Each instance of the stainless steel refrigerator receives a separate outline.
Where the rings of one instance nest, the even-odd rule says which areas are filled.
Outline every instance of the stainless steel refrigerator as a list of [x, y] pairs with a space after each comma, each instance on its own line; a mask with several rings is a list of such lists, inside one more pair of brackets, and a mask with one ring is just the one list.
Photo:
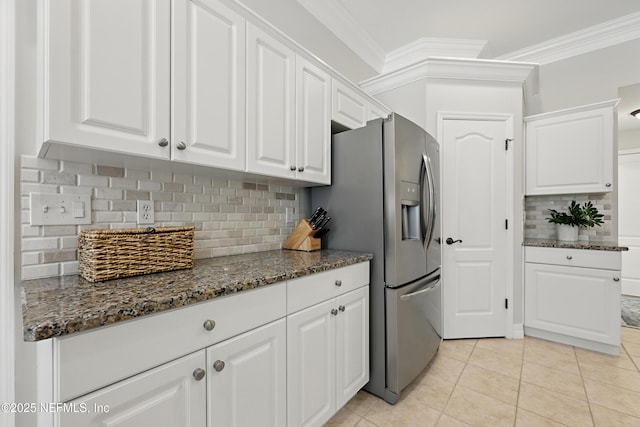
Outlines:
[[370, 382], [364, 388], [391, 403], [396, 403], [402, 390], [423, 370], [438, 350], [441, 313], [440, 267], [441, 263], [439, 193], [439, 146], [436, 140], [416, 124], [395, 113], [386, 118], [369, 121], [365, 127], [336, 134], [332, 138], [332, 187], [316, 187], [311, 190], [312, 207], [323, 206], [332, 215], [331, 232], [326, 235], [324, 244], [326, 248], [373, 252], [370, 281]]

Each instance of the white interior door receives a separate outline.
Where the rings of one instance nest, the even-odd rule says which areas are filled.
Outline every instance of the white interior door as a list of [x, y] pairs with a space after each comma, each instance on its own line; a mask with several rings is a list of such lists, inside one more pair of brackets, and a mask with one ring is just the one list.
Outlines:
[[[505, 307], [507, 267], [507, 231], [505, 223], [511, 210], [507, 208], [507, 161], [508, 153], [505, 149], [505, 141], [510, 135], [512, 124], [509, 117], [498, 116], [492, 118], [454, 119], [440, 118], [439, 134], [443, 161], [442, 171], [443, 289], [443, 304], [444, 338], [457, 338], [505, 336], [507, 311]], [[447, 237], [453, 239], [456, 243], [446, 244]]]
[[618, 158], [618, 184], [619, 222], [618, 241], [620, 245], [629, 246], [629, 251], [622, 252], [622, 266], [621, 270], [622, 282], [622, 293], [627, 295], [640, 296], [640, 224], [637, 220], [640, 209], [640, 195], [637, 190], [637, 186], [640, 181], [640, 151], [628, 153], [621, 153]]

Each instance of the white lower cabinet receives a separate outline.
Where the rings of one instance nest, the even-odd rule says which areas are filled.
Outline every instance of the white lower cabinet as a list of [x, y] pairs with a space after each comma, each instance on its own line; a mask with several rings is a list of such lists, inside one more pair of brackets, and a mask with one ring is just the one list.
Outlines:
[[369, 320], [368, 285], [307, 308], [288, 316], [287, 320], [288, 402], [288, 426], [321, 426], [327, 421], [369, 381]]
[[[619, 351], [620, 339], [620, 253], [598, 251], [546, 248], [525, 248], [525, 334], [616, 355]], [[597, 255], [602, 255], [603, 262], [599, 265]], [[584, 265], [591, 261], [590, 268]]]
[[207, 426], [232, 427], [249, 426], [278, 427], [286, 425], [286, 323], [284, 318], [211, 347], [207, 349]]
[[205, 351], [199, 351], [110, 386], [73, 401], [65, 403], [66, 409], [56, 411], [59, 417], [57, 425], [67, 427], [103, 426], [122, 427], [154, 426], [161, 427], [200, 427], [205, 425], [206, 417], [206, 385], [202, 378], [198, 379], [200, 373], [204, 373], [205, 363]]

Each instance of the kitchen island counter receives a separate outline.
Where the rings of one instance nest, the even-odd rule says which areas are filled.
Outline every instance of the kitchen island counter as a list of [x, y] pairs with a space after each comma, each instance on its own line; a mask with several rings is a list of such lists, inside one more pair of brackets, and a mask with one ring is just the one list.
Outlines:
[[545, 239], [524, 239], [523, 246], [556, 248], [575, 249], [593, 250], [612, 251], [628, 251], [628, 247], [620, 246], [616, 243], [610, 242], [597, 242], [581, 241], [573, 242]]
[[24, 335], [24, 341], [36, 341], [83, 331], [166, 310], [185, 306], [287, 280], [370, 260], [372, 254], [332, 250], [309, 252], [277, 250], [272, 251], [197, 260], [193, 269], [180, 270], [95, 283], [91, 283], [76, 275], [37, 279], [22, 282], [21, 292]]

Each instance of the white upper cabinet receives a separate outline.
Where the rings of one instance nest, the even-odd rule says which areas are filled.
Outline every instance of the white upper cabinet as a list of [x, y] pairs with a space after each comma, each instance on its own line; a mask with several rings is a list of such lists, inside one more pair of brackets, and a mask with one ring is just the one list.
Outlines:
[[332, 81], [332, 120], [351, 129], [359, 128], [365, 125], [366, 121], [370, 119], [370, 114], [368, 111], [368, 101], [362, 94], [338, 80], [334, 78]]
[[328, 73], [298, 55], [296, 62], [296, 155], [297, 177], [302, 180], [323, 184], [331, 184], [331, 170], [330, 95], [331, 79]]
[[614, 182], [614, 156], [616, 149], [616, 105], [618, 100], [605, 102], [556, 112], [542, 114], [525, 118], [526, 134], [526, 195], [565, 194], [612, 191]]
[[191, 163], [244, 171], [245, 167], [245, 19], [216, 0], [175, 0], [173, 12], [173, 38], [172, 61], [173, 92], [172, 139], [171, 155], [174, 160]]
[[295, 149], [295, 53], [283, 43], [255, 26], [247, 24], [247, 48], [248, 52], [247, 75], [248, 100], [247, 171], [286, 178], [296, 178]]
[[43, 23], [41, 36], [44, 73], [42, 99], [43, 112], [41, 137], [38, 149], [40, 156], [46, 155], [50, 142], [141, 155], [146, 157], [169, 158], [169, 148], [163, 142], [169, 139], [170, 113], [170, 0], [134, 0], [49, 0], [42, 3]]

